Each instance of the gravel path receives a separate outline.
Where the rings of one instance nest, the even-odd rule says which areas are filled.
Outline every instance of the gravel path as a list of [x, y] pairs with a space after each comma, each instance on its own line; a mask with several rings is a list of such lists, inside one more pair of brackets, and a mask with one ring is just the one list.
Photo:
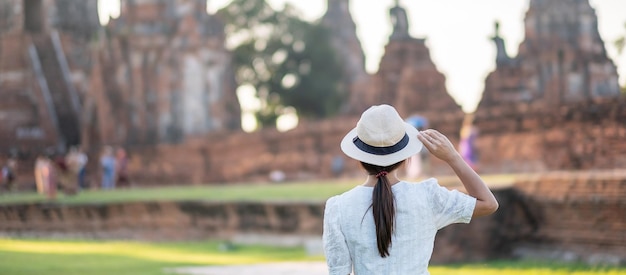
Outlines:
[[325, 262], [288, 262], [286, 263], [278, 263], [262, 264], [246, 265], [224, 266], [191, 267], [184, 267], [171, 269], [167, 269], [166, 272], [174, 274], [189, 275], [261, 275], [265, 274], [280, 275], [291, 275], [295, 274], [302, 275], [324, 275], [329, 273]]

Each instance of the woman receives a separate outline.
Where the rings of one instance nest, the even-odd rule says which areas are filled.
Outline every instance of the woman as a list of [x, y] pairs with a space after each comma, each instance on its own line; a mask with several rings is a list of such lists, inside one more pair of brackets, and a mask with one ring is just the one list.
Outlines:
[[[468, 223], [471, 218], [488, 215], [496, 211], [498, 204], [494, 196], [481, 179], [463, 160], [446, 137], [435, 130], [426, 130], [421, 132], [402, 120], [396, 110], [388, 105], [378, 105], [370, 108], [363, 113], [356, 127], [345, 136], [341, 143], [342, 151], [348, 156], [360, 162], [369, 175], [364, 183], [340, 195], [331, 198], [327, 201], [325, 211], [323, 241], [330, 274], [350, 274], [353, 270], [355, 275], [374, 274], [429, 274], [427, 268], [432, 252], [435, 235], [438, 230], [452, 223]], [[396, 175], [397, 170], [407, 158], [420, 152], [424, 145], [434, 156], [444, 161], [452, 168], [467, 190], [468, 195], [439, 186], [436, 180], [431, 178], [417, 184], [401, 181]]]

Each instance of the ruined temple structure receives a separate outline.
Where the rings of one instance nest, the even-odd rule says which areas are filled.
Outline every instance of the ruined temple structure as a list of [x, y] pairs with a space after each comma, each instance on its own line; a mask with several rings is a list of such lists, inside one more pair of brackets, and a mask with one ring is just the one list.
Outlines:
[[92, 75], [93, 87], [85, 112], [91, 120], [89, 124], [92, 128], [87, 133], [100, 143], [115, 144], [152, 144], [178, 142], [186, 137], [202, 135], [215, 131], [240, 129], [240, 106], [235, 92], [236, 86], [230, 53], [224, 48], [225, 35], [222, 24], [213, 16], [206, 13], [206, 0], [167, 1], [151, 0], [147, 1], [121, 1], [121, 15], [107, 25], [100, 49], [95, 57], [96, 68]]
[[496, 68], [486, 79], [483, 97], [476, 111], [476, 125], [481, 133], [477, 142], [480, 153], [482, 172], [535, 172], [565, 169], [608, 169], [626, 166], [626, 148], [622, 144], [626, 137], [626, 103], [620, 92], [616, 67], [608, 57], [598, 30], [596, 13], [587, 0], [531, 0], [525, 19], [525, 39], [519, 46], [519, 54], [515, 57], [508, 56], [496, 22], [494, 40], [497, 49]]
[[464, 113], [460, 107], [448, 93], [445, 84], [445, 76], [438, 71], [430, 56], [429, 50], [425, 43], [425, 39], [411, 37], [409, 31], [408, 17], [405, 9], [396, 2], [389, 12], [391, 21], [393, 26], [393, 30], [380, 63], [378, 72], [373, 76], [367, 90], [358, 94], [359, 102], [354, 102], [356, 109], [363, 110], [369, 105], [385, 103], [395, 106], [400, 114], [406, 116], [418, 114], [427, 118], [431, 127], [439, 129], [450, 137], [457, 137]]
[[1, 0], [0, 5], [0, 113], [0, 152], [19, 151], [41, 152], [46, 148], [64, 149], [73, 145], [96, 148], [103, 144], [126, 145], [177, 142], [187, 137], [223, 130], [240, 129], [240, 108], [235, 92], [236, 87], [229, 54], [224, 48], [223, 25], [206, 12], [206, 0], [158, 1], [121, 1], [121, 16], [104, 28], [98, 23], [97, 0], [78, 1], [68, 0]]
[[497, 47], [496, 70], [488, 76], [480, 107], [486, 107], [514, 102], [536, 102], [550, 106], [557, 106], [571, 102], [577, 102], [585, 99], [614, 97], [620, 94], [620, 90], [615, 65], [608, 57], [602, 40], [598, 31], [597, 16], [587, 0], [561, 0], [557, 1], [531, 0], [525, 19], [525, 40], [520, 44], [518, 56], [513, 58], [507, 55], [503, 40], [498, 31], [498, 26], [496, 22], [496, 32], [493, 39]]
[[63, 147], [80, 143], [80, 121], [81, 103], [88, 86], [88, 70], [90, 64], [88, 56], [88, 43], [99, 27], [97, 12], [97, 1], [39, 0], [2, 0], [0, 4], [0, 98], [0, 151], [10, 150], [14, 151], [50, 147]]

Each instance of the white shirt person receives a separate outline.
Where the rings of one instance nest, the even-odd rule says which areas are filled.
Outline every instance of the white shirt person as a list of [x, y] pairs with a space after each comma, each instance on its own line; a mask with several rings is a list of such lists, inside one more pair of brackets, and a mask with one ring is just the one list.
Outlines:
[[[498, 204], [494, 196], [481, 179], [463, 160], [446, 137], [435, 130], [418, 131], [411, 125], [403, 121], [395, 109], [388, 105], [377, 105], [370, 108], [363, 113], [356, 127], [345, 136], [341, 144], [342, 151], [349, 157], [359, 161], [368, 175], [364, 183], [342, 194], [328, 199], [325, 210], [323, 241], [325, 254], [330, 274], [349, 274], [353, 271], [355, 275], [376, 274], [428, 274], [428, 263], [432, 254], [435, 235], [438, 230], [452, 223], [468, 223], [474, 217], [487, 215], [496, 211]], [[419, 183], [412, 183], [400, 180], [396, 173], [406, 159], [420, 151], [424, 145], [434, 156], [446, 162], [455, 172], [467, 190], [468, 195], [442, 187], [432, 178]]]

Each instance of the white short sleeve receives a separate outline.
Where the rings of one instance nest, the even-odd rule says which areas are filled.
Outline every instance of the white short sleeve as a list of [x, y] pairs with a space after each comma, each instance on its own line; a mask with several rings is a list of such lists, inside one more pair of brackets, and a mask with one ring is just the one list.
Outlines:
[[439, 185], [435, 179], [432, 179], [427, 182], [427, 188], [431, 194], [431, 201], [434, 219], [435, 224], [438, 230], [448, 225], [455, 223], [469, 223], [472, 217], [476, 202], [476, 199], [457, 190], [449, 190], [446, 188]]
[[323, 235], [323, 243], [325, 255], [330, 275], [346, 275], [352, 273], [352, 263], [348, 247], [340, 225], [340, 221], [341, 215], [338, 204], [337, 198], [336, 196], [329, 199], [326, 203], [324, 214]]

